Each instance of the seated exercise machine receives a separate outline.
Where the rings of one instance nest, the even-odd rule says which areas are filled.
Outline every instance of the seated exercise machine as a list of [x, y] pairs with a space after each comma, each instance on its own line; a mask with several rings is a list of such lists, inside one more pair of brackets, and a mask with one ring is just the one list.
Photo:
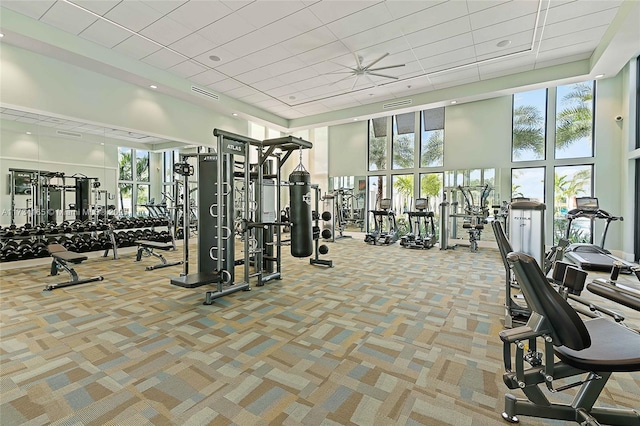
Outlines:
[[[566, 262], [558, 261], [554, 263], [552, 276], [547, 278], [549, 285], [554, 286], [556, 291], [566, 300], [577, 302], [571, 306], [579, 313], [589, 318], [596, 318], [604, 314], [609, 316], [617, 322], [624, 321], [625, 317], [616, 312], [590, 302], [579, 296], [585, 287], [587, 276], [586, 272]], [[501, 221], [492, 221], [492, 227], [505, 269], [505, 327], [510, 328], [516, 325], [526, 324], [531, 315], [531, 311], [524, 300], [516, 301], [518, 295], [512, 295], [512, 288], [521, 288], [508, 263], [508, 256], [513, 250], [509, 241], [506, 236]]]
[[434, 221], [434, 213], [430, 211], [426, 211], [428, 207], [428, 199], [422, 198], [418, 198], [415, 202], [416, 211], [407, 211], [409, 227], [409, 233], [401, 237], [400, 241], [400, 245], [406, 248], [421, 249], [428, 249], [434, 246], [436, 241], [436, 237]]
[[622, 221], [623, 217], [617, 217], [599, 208], [598, 198], [592, 197], [578, 197], [576, 200], [576, 209], [571, 210], [567, 214], [568, 223], [565, 235], [565, 239], [569, 240], [572, 222], [576, 219], [581, 218], [588, 218], [592, 220], [601, 219], [607, 220], [601, 239], [600, 245], [584, 243], [577, 243], [571, 244], [565, 249], [564, 258], [586, 270], [595, 270], [608, 272], [612, 270], [614, 261], [620, 262], [626, 267], [621, 271], [624, 273], [630, 273], [630, 268], [634, 265], [612, 255], [609, 251], [604, 248], [606, 238], [609, 226], [613, 221]]
[[[481, 234], [484, 229], [484, 224], [486, 224], [489, 213], [487, 205], [487, 200], [492, 190], [488, 184], [480, 187], [466, 186], [459, 185], [457, 188], [464, 198], [464, 208], [462, 213], [457, 213], [450, 215], [453, 217], [463, 217], [463, 229], [467, 231], [469, 236], [469, 244], [457, 244], [453, 247], [460, 246], [469, 247], [471, 252], [476, 252], [478, 249], [478, 242], [481, 238]], [[474, 191], [479, 194], [478, 205], [473, 196]]]
[[71, 281], [55, 284], [48, 285], [43, 289], [46, 291], [50, 291], [59, 288], [78, 285], [98, 281], [102, 281], [104, 277], [100, 276], [84, 279], [79, 279], [77, 272], [68, 264], [78, 264], [88, 259], [85, 255], [70, 251], [60, 244], [51, 244], [47, 247], [53, 259], [52, 262], [50, 275], [54, 276], [58, 275], [59, 270], [64, 270], [71, 276]]
[[[607, 381], [613, 372], [640, 372], [640, 334], [605, 318], [597, 318], [583, 321], [565, 299], [552, 288], [534, 258], [526, 254], [514, 252], [507, 255], [507, 259], [532, 313], [526, 325], [499, 332], [503, 345], [504, 368], [503, 380], [509, 389], [521, 389], [527, 399], [518, 398], [508, 392], [505, 396], [505, 409], [501, 416], [508, 422], [517, 423], [519, 415], [578, 422], [583, 425], [640, 425], [640, 413], [635, 409], [624, 409], [594, 406]], [[567, 404], [550, 401], [542, 390], [543, 383], [552, 395], [565, 390], [580, 386], [571, 403]], [[557, 380], [572, 379], [573, 383], [557, 385]], [[538, 343], [542, 343], [545, 348], [538, 352]]]
[[380, 210], [372, 210], [368, 211], [374, 216], [374, 230], [371, 232], [366, 234], [364, 241], [369, 244], [376, 245], [389, 245], [395, 243], [398, 239], [398, 230], [394, 212], [391, 209], [391, 199], [387, 198], [380, 199]]
[[147, 271], [183, 264], [183, 261], [167, 262], [163, 255], [154, 251], [155, 250], [164, 250], [162, 251], [174, 250], [174, 243], [170, 242], [166, 243], [146, 240], [136, 240], [135, 243], [138, 247], [136, 257], [136, 261], [140, 261], [143, 256], [147, 257], [152, 256], [159, 258], [161, 263], [146, 267]]

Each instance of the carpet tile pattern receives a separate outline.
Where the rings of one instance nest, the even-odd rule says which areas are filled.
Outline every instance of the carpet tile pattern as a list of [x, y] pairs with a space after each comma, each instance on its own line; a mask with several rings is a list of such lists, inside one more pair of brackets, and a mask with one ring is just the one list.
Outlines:
[[[0, 423], [4, 425], [352, 425], [500, 425], [506, 387], [502, 382], [502, 346], [497, 334], [503, 328], [504, 272], [497, 249], [482, 248], [475, 254], [463, 248], [448, 251], [403, 249], [398, 246], [369, 246], [356, 237], [332, 243], [327, 258], [334, 260], [335, 268], [310, 266], [307, 259], [283, 258], [283, 279], [218, 299], [210, 306], [203, 305], [205, 287], [190, 290], [170, 285], [169, 278], [179, 275], [181, 266], [149, 271], [144, 269], [149, 259], [135, 263], [135, 253], [123, 251], [120, 259], [92, 258], [75, 267], [81, 277], [104, 275], [104, 281], [44, 292], [43, 286], [64, 280], [65, 276], [49, 277], [49, 264], [0, 271]], [[640, 374], [614, 374], [600, 400], [603, 405], [640, 408]], [[628, 318], [627, 324], [640, 329], [640, 314], [617, 306]], [[521, 425], [561, 424], [565, 423], [522, 417]], [[165, 254], [169, 261], [182, 259], [181, 250]]]

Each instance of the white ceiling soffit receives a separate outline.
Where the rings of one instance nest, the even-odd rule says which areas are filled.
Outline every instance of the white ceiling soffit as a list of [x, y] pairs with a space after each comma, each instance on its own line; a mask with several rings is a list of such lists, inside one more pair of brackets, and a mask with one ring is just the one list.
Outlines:
[[[161, 77], [160, 70], [220, 97], [221, 102], [211, 108], [227, 108], [284, 127], [319, 124], [382, 111], [382, 106], [411, 96], [413, 109], [418, 109], [425, 100], [447, 102], [447, 96], [490, 95], [490, 87], [516, 88], [538, 83], [539, 75], [549, 75], [543, 70], [573, 62], [592, 61], [581, 77], [592, 77], [588, 73], [614, 75], [640, 50], [637, 23], [640, 19], [640, 2], [615, 0], [411, 1], [270, 1], [157, 1], [3, 0], [2, 7], [63, 31], [84, 43], [97, 44], [91, 53], [78, 47], [75, 52], [120, 69], [119, 78], [147, 85]], [[358, 67], [372, 64], [378, 72], [365, 72]], [[12, 28], [24, 36], [37, 36], [24, 29]], [[52, 44], [65, 38], [51, 36], [45, 40]], [[204, 97], [186, 90], [179, 96]], [[182, 89], [171, 91], [172, 84], [163, 85], [174, 96]], [[127, 68], [125, 58], [140, 65]], [[71, 49], [69, 37], [60, 48]], [[485, 83], [502, 78], [502, 85]], [[2, 19], [3, 29], [12, 22]], [[564, 71], [583, 68], [565, 66]]]

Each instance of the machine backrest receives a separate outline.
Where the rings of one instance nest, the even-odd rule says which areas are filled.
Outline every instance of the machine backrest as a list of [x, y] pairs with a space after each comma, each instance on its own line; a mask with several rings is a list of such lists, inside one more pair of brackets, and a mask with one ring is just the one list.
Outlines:
[[545, 319], [545, 326], [552, 330], [551, 334], [554, 346], [564, 346], [574, 350], [581, 350], [589, 347], [591, 343], [589, 334], [584, 324], [575, 311], [559, 293], [553, 289], [534, 258], [524, 253], [513, 252], [507, 255], [507, 260], [512, 269], [529, 308]]
[[501, 256], [505, 269], [508, 271], [510, 267], [507, 261], [507, 255], [513, 251], [510, 243], [507, 238], [503, 228], [501, 222], [497, 220], [491, 221], [491, 223], [495, 236], [496, 240]]

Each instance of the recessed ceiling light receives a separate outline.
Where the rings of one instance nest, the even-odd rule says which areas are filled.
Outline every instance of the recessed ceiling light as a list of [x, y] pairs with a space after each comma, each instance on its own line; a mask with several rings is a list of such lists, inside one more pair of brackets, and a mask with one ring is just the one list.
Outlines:
[[604, 74], [599, 74], [594, 77], [596, 79], [598, 79], [604, 77]]
[[103, 142], [101, 142], [100, 145], [103, 146], [106, 144]]
[[358, 121], [358, 118], [354, 118], [353, 121]]
[[501, 41], [496, 44], [497, 47], [505, 47], [510, 45], [511, 44], [511, 40], [508, 40], [506, 39]]
[[4, 37], [4, 34], [2, 33], [0, 33], [0, 38]]
[[28, 131], [26, 133], [27, 135], [31, 135], [32, 133]]
[[458, 101], [455, 100], [451, 101], [451, 104], [456, 104], [457, 102]]
[[236, 117], [239, 115], [236, 113], [232, 113], [232, 116]]
[[214, 55], [210, 55], [209, 58], [210, 60], [216, 62], [218, 62], [222, 59], [218, 56]]
[[152, 89], [157, 89], [157, 86], [155, 85], [150, 85], [149, 87]]

